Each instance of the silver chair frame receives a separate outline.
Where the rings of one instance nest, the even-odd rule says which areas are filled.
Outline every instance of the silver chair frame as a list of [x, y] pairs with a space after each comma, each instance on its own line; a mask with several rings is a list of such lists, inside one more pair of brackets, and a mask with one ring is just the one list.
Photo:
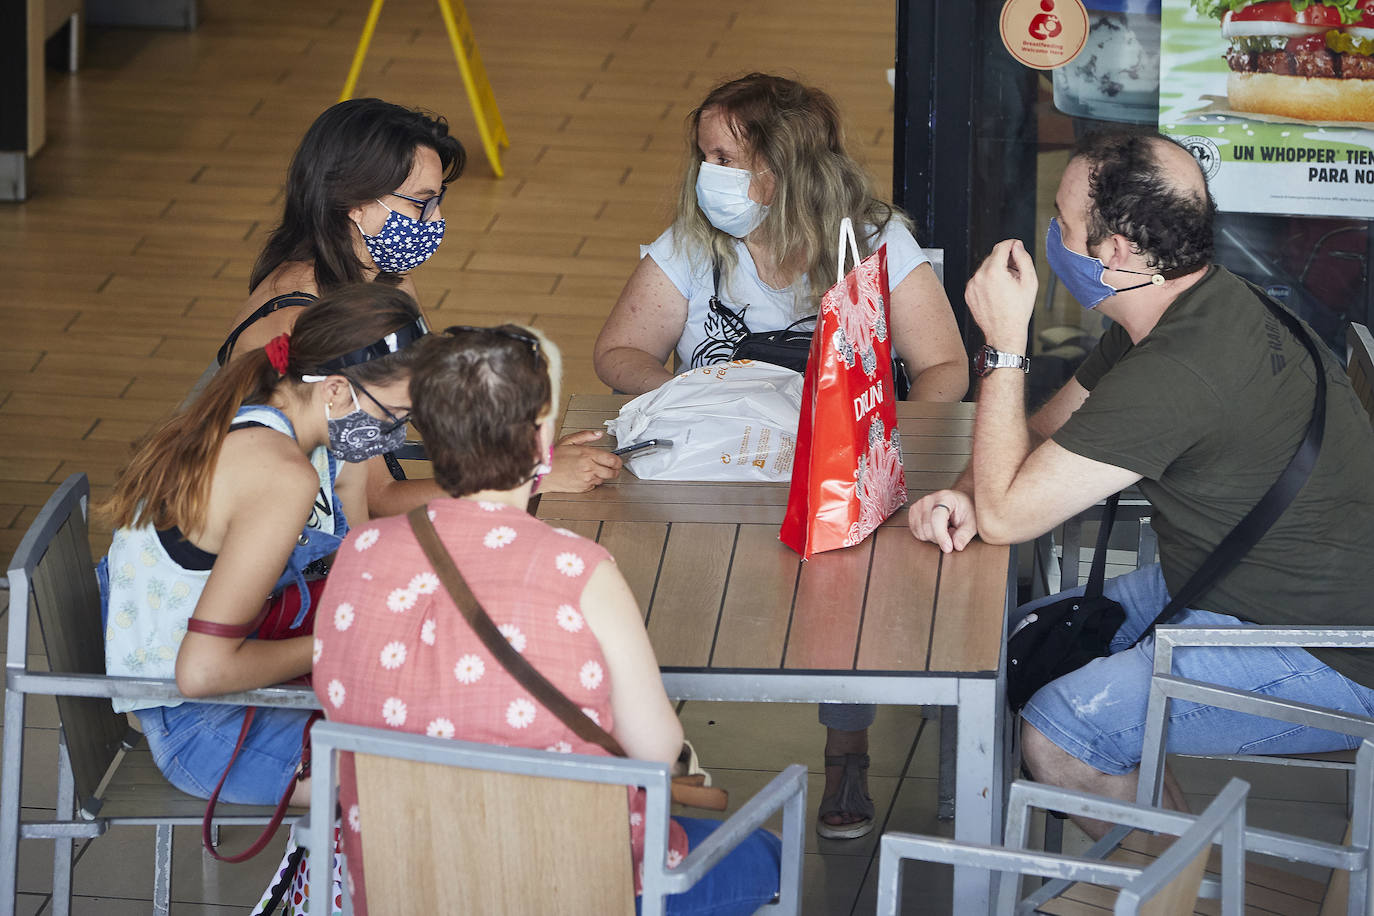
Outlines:
[[[151, 825], [156, 827], [153, 911], [159, 915], [169, 913], [173, 825], [199, 825], [203, 817], [196, 815], [102, 813], [104, 793], [118, 777], [118, 767], [143, 737], [131, 727], [125, 736], [122, 749], [94, 798], [78, 798], [67, 745], [65, 726], [59, 730], [56, 818], [52, 820], [21, 820], [25, 702], [29, 695], [123, 699], [185, 700], [172, 679], [113, 677], [102, 674], [34, 671], [28, 668], [30, 603], [34, 572], [60, 528], [78, 512], [84, 521], [88, 514], [89, 484], [84, 474], [73, 475], [63, 482], [41, 510], [17, 548], [7, 573], [10, 586], [3, 750], [0, 774], [0, 908], [13, 907], [17, 893], [17, 858], [20, 839], [55, 839], [52, 902], [54, 916], [65, 916], [71, 909], [73, 840], [102, 836], [111, 825]], [[198, 700], [202, 702], [299, 708], [319, 708], [314, 692], [301, 688], [274, 687]], [[266, 824], [270, 817], [260, 809], [221, 805], [216, 825]]]
[[[795, 916], [800, 912], [801, 874], [806, 803], [807, 770], [799, 764], [790, 765], [730, 817], [674, 869], [667, 868], [670, 795], [670, 771], [668, 765], [625, 758], [563, 754], [430, 737], [321, 720], [312, 727], [312, 768], [310, 828], [306, 845], [309, 850], [332, 850], [337, 794], [337, 751], [352, 751], [419, 762], [547, 778], [642, 787], [646, 789], [642, 916], [663, 916], [666, 895], [688, 891], [710, 869], [778, 810], [783, 810], [783, 842], [778, 900], [760, 911]], [[311, 887], [311, 912], [329, 913], [332, 880], [315, 880]]]
[[[888, 833], [881, 838], [877, 915], [896, 916], [901, 897], [901, 860], [913, 859], [1000, 872], [996, 912], [1002, 914], [1034, 912], [1032, 904], [1018, 900], [1021, 874], [1061, 879], [1062, 888], [1079, 881], [1122, 888], [1114, 911], [1119, 914], [1136, 914], [1141, 904], [1159, 892], [1202, 851], [1217, 841], [1222, 847], [1222, 916], [1239, 916], [1243, 912], [1244, 882], [1245, 802], [1249, 786], [1241, 780], [1232, 779], [1202, 815], [1193, 816], [1018, 780], [1010, 788], [1004, 846], [999, 847], [955, 842], [944, 838]], [[1147, 867], [1028, 850], [1031, 808], [1060, 811], [1179, 836], [1167, 851]]]

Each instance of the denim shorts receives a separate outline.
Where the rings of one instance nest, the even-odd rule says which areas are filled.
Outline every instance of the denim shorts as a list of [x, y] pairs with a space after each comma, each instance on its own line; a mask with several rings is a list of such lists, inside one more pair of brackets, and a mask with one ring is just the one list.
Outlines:
[[[1154, 646], [1153, 636], [1131, 645], [1170, 600], [1162, 572], [1157, 563], [1105, 582], [1104, 594], [1122, 605], [1127, 617], [1109, 647], [1112, 653], [1050, 683], [1035, 694], [1022, 712], [1024, 718], [1059, 748], [1105, 774], [1124, 775], [1140, 765]], [[1180, 676], [1365, 716], [1374, 716], [1374, 690], [1346, 678], [1301, 648], [1217, 648], [1175, 648], [1172, 669]], [[1353, 749], [1360, 742], [1350, 736], [1174, 699], [1169, 705], [1168, 751], [1172, 753], [1219, 754], [1297, 754]], [[1237, 617], [1187, 608], [1170, 623], [1201, 626], [1245, 626]], [[1026, 604], [1017, 612], [1021, 618], [1040, 606], [1083, 591], [1082, 587]]]
[[[780, 882], [781, 840], [766, 830], [756, 830], [707, 872], [697, 884], [684, 893], [667, 896], [665, 909], [668, 916], [748, 916], [772, 900], [778, 892]], [[716, 820], [674, 816], [673, 820], [681, 825], [687, 836], [689, 853], [704, 841], [722, 823]], [[636, 913], [640, 913], [642, 900], [636, 896]]]
[[[247, 707], [229, 705], [187, 702], [177, 706], [142, 709], [135, 711], [158, 769], [178, 790], [207, 799], [224, 773], [240, 733]], [[259, 707], [219, 797], [223, 802], [239, 804], [276, 804], [290, 785], [301, 758], [302, 740], [310, 710]]]

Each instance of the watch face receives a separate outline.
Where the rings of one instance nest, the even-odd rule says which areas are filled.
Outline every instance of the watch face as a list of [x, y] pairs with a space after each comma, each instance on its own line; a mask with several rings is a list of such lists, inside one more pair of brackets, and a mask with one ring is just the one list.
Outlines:
[[986, 345], [977, 351], [974, 357], [973, 364], [973, 368], [976, 375], [983, 377], [989, 374], [995, 366], [995, 361], [994, 359], [996, 352], [992, 347]]

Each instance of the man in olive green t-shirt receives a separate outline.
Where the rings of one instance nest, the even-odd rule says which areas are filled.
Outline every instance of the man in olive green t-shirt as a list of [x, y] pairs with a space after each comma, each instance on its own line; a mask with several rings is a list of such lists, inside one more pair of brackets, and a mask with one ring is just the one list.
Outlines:
[[[981, 382], [970, 469], [954, 487], [915, 502], [908, 520], [914, 535], [949, 550], [961, 549], [976, 534], [993, 543], [1027, 542], [1122, 488], [1136, 484], [1152, 504], [1161, 562], [1107, 582], [1104, 594], [1122, 604], [1127, 616], [1105, 656], [1038, 690], [1023, 711], [1023, 753], [1032, 774], [1040, 781], [1133, 801], [1153, 657], [1153, 638], [1130, 647], [1223, 538], [1276, 481], [1304, 438], [1314, 407], [1316, 371], [1327, 377], [1324, 441], [1313, 471], [1292, 503], [1239, 564], [1170, 622], [1197, 625], [1374, 625], [1374, 429], [1336, 360], [1324, 347], [1320, 366], [1250, 285], [1211, 262], [1213, 202], [1197, 164], [1186, 150], [1165, 136], [1116, 131], [1085, 137], [1074, 151], [1060, 184], [1047, 242], [1047, 261], [1071, 294], [1116, 322], [1073, 379], [1027, 422], [1024, 411], [1027, 328], [1038, 290], [1034, 265], [1020, 240], [1000, 243], [967, 285], [966, 300], [988, 343], [974, 360]], [[1199, 648], [1175, 652], [1176, 674], [1364, 715], [1374, 715], [1374, 651]], [[1351, 737], [1211, 708], [1175, 703], [1170, 725], [1170, 751], [1201, 753], [1305, 753], [1354, 747]], [[1166, 779], [1166, 800], [1182, 810], [1182, 793]], [[1087, 821], [1085, 830], [1100, 836], [1105, 825]], [[1061, 595], [1023, 607], [1024, 616]]]

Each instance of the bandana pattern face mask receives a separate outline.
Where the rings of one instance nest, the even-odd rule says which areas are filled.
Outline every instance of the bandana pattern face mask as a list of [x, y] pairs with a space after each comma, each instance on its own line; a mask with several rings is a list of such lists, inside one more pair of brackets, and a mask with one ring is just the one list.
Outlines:
[[731, 168], [708, 162], [701, 162], [697, 176], [696, 191], [698, 205], [708, 220], [715, 228], [736, 238], [744, 238], [758, 226], [767, 215], [768, 208], [751, 199], [747, 194], [753, 175], [749, 170]]
[[389, 432], [383, 433], [383, 426], [390, 423], [370, 415], [360, 407], [356, 394], [350, 386], [354, 409], [340, 418], [331, 418], [328, 402], [325, 406], [330, 451], [339, 459], [348, 463], [358, 463], [379, 455], [395, 451], [405, 443], [406, 429], [404, 423]]
[[387, 273], [399, 273], [415, 268], [430, 258], [438, 248], [444, 235], [445, 223], [443, 219], [426, 222], [404, 215], [388, 207], [389, 215], [377, 235], [369, 236], [359, 228], [368, 251], [379, 271]]

